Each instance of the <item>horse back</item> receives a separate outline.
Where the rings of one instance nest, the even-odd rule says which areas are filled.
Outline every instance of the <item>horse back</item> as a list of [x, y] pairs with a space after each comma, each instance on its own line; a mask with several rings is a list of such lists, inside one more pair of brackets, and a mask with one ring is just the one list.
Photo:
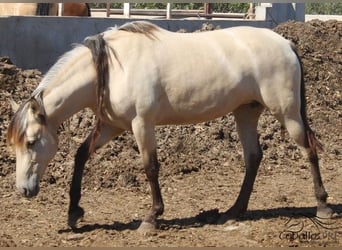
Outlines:
[[276, 89], [276, 80], [282, 77], [289, 78], [297, 62], [289, 42], [280, 36], [269, 30], [265, 29], [245, 27], [238, 27], [216, 31], [199, 33], [175, 33], [160, 29], [153, 32], [153, 37], [135, 33], [123, 32], [114, 39], [107, 37], [109, 45], [115, 50], [116, 58], [119, 62], [111, 74], [111, 98], [116, 108], [122, 107], [129, 108], [132, 114], [153, 115], [159, 124], [177, 123], [192, 123], [212, 119], [232, 111], [241, 105], [253, 102], [264, 102], [263, 89]]

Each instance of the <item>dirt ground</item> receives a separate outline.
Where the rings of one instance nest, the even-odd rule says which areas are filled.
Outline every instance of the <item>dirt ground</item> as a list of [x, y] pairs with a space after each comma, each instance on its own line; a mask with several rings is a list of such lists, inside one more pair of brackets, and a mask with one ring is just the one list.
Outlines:
[[[262, 115], [259, 125], [261, 145], [264, 151], [264, 156], [252, 194], [247, 213], [237, 220], [229, 221], [223, 225], [216, 225], [215, 209], [224, 211], [232, 205], [238, 194], [244, 173], [241, 147], [239, 143], [232, 115], [228, 115], [210, 122], [189, 126], [166, 126], [157, 128], [158, 156], [161, 164], [160, 181], [165, 204], [165, 212], [158, 222], [158, 231], [144, 235], [140, 234], [136, 230], [150, 205], [149, 188], [138, 156], [137, 147], [131, 132], [127, 132], [96, 152], [87, 165], [83, 184], [81, 205], [87, 212], [77, 231], [69, 230], [67, 223], [68, 194], [75, 151], [93, 126], [94, 118], [88, 109], [73, 116], [60, 131], [59, 151], [49, 166], [42, 181], [40, 194], [34, 199], [23, 198], [15, 191], [15, 158], [8, 150], [5, 143], [6, 129], [13, 114], [9, 102], [9, 96], [18, 102], [26, 99], [39, 82], [42, 76], [38, 70], [21, 70], [11, 63], [9, 58], [1, 57], [0, 62], [0, 202], [0, 246], [342, 246], [342, 218], [320, 220], [314, 217], [316, 204], [309, 165], [294, 142], [286, 134], [285, 139], [281, 138], [280, 125], [267, 111]], [[323, 22], [316, 20], [305, 23], [289, 22], [278, 26], [275, 31], [290, 39], [297, 45], [304, 64], [310, 124], [326, 149], [320, 156], [321, 172], [329, 196], [328, 200], [335, 212], [342, 213], [342, 194], [341, 190], [342, 172], [342, 82], [342, 22], [332, 21]]]

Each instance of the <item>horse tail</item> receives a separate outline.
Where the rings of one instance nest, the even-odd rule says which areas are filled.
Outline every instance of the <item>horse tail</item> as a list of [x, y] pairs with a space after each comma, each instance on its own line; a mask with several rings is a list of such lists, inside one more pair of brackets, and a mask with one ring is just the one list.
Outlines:
[[104, 107], [105, 87], [109, 81], [109, 63], [106, 42], [103, 37], [103, 33], [95, 36], [89, 37], [82, 43], [89, 48], [92, 54], [92, 58], [95, 66], [97, 76], [96, 87], [96, 96], [97, 100], [96, 115], [97, 116], [95, 129], [93, 131], [92, 139], [90, 145], [89, 152], [90, 154], [95, 151], [94, 144], [100, 133], [101, 120], [104, 115]]
[[300, 111], [306, 135], [305, 147], [311, 149], [316, 155], [318, 149], [322, 151], [323, 151], [323, 147], [322, 145], [316, 137], [308, 122], [307, 113], [306, 91], [305, 86], [304, 75], [303, 64], [294, 44], [292, 43], [291, 42], [291, 47], [294, 53], [295, 53], [300, 66], [301, 76], [300, 90], [301, 106]]

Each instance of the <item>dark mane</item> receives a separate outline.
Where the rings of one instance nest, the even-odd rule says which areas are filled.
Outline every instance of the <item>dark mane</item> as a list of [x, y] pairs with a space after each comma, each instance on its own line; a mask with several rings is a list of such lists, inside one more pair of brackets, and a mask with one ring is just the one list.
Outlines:
[[100, 132], [99, 129], [101, 122], [101, 118], [103, 117], [105, 108], [104, 107], [105, 86], [109, 83], [109, 71], [108, 48], [106, 42], [103, 37], [103, 34], [96, 35], [86, 38], [83, 44], [90, 49], [95, 67], [97, 75], [96, 88], [96, 96], [97, 100], [96, 115], [97, 117], [96, 122], [96, 126], [93, 132], [92, 139], [90, 145], [90, 150], [89, 148], [90, 153], [94, 151], [93, 145], [96, 139]]
[[[30, 106], [30, 102], [34, 99], [38, 106], [42, 108], [43, 116], [45, 113], [43, 102], [43, 93], [50, 80], [65, 62], [69, 57], [78, 51], [74, 49], [70, 52], [65, 54], [49, 71], [40, 84], [32, 94], [31, 97], [22, 104], [14, 115], [9, 125], [7, 132], [7, 142], [9, 146], [22, 146], [25, 141], [25, 132], [28, 126], [27, 113]], [[89, 37], [84, 41], [83, 45], [90, 49], [97, 75], [96, 88], [97, 108], [96, 106], [97, 123], [93, 134], [99, 133], [98, 129], [105, 110], [103, 102], [105, 94], [105, 87], [108, 83], [109, 79], [109, 72], [107, 46], [102, 34], [100, 34], [95, 36]], [[41, 124], [45, 126], [45, 122]], [[93, 140], [96, 140], [95, 136]], [[81, 47], [79, 46], [75, 48]]]
[[154, 33], [160, 29], [155, 25], [149, 22], [141, 21], [136, 21], [134, 22], [127, 23], [119, 27], [118, 30], [130, 32], [134, 33], [138, 33], [143, 34], [149, 37], [150, 38], [155, 38], [155, 34]]

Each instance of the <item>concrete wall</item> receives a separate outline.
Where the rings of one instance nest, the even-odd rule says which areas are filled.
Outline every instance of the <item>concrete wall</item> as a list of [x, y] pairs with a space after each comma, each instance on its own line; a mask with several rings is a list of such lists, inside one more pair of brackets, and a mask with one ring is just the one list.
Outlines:
[[303, 3], [262, 3], [258, 6], [256, 6], [256, 19], [259, 20], [264, 20], [269, 21], [275, 24], [277, 24], [291, 20], [301, 21], [304, 22], [305, 20], [305, 4]]
[[[119, 26], [129, 21], [128, 19], [98, 18], [66, 17], [0, 17], [0, 56], [9, 56], [16, 65], [24, 69], [35, 68], [45, 72], [50, 68], [63, 53], [71, 49], [71, 44], [82, 42], [85, 37], [102, 32], [108, 28], [117, 25]], [[203, 23], [209, 22], [222, 28], [243, 25], [273, 28], [272, 22], [240, 20], [148, 20], [166, 29], [174, 31], [181, 29], [185, 29], [190, 32], [201, 28]]]

